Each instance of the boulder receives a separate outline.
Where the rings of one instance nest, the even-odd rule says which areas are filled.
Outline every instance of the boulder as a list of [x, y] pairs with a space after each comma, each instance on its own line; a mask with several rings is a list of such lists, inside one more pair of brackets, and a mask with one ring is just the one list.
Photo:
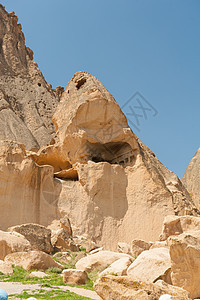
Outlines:
[[55, 261], [51, 256], [41, 251], [32, 251], [28, 252], [18, 252], [10, 254], [5, 257], [5, 262], [8, 262], [16, 266], [20, 266], [27, 270], [27, 271], [32, 270], [45, 270], [52, 267], [56, 267], [62, 269], [63, 269], [63, 266]]
[[7, 230], [9, 231], [12, 232], [17, 232], [21, 234], [29, 241], [31, 245], [31, 249], [34, 250], [42, 251], [47, 253], [51, 253], [53, 250], [53, 248], [51, 244], [51, 230], [48, 229], [44, 226], [36, 224], [28, 223], [30, 224], [24, 224], [16, 226], [11, 227]]
[[64, 251], [69, 250], [74, 252], [79, 251], [79, 248], [75, 243], [72, 238], [69, 234], [65, 229], [62, 228], [56, 231], [52, 231], [51, 237], [51, 241], [52, 245], [56, 250], [60, 251]]
[[200, 232], [199, 230], [197, 231], [188, 231], [176, 236], [170, 236], [168, 239], [168, 243], [170, 247], [171, 269], [171, 274], [172, 284], [181, 287], [189, 292], [191, 298], [200, 298], [200, 286], [199, 284], [200, 276]]
[[146, 250], [149, 250], [150, 246], [151, 248], [152, 243], [150, 242], [146, 242], [140, 239], [134, 239], [131, 244], [131, 254], [136, 257], [141, 253]]
[[71, 224], [69, 218], [64, 218], [60, 219], [60, 227], [64, 229], [66, 231], [67, 231], [70, 236], [71, 236], [73, 235], [72, 230]]
[[77, 236], [73, 238], [75, 242], [79, 247], [81, 249], [85, 249], [86, 252], [90, 252], [98, 248], [97, 244], [89, 239], [87, 239], [83, 237], [77, 237]]
[[153, 249], [147, 250], [142, 252], [129, 267], [127, 271], [127, 275], [135, 278], [135, 280], [139, 280], [144, 281], [148, 283], [153, 283], [157, 281], [159, 279], [161, 279], [171, 284], [170, 269], [171, 266], [170, 261], [169, 249], [165, 248], [155, 248]]
[[5, 275], [11, 275], [13, 274], [13, 270], [12, 265], [11, 263], [7, 263], [1, 260], [0, 261], [0, 273], [3, 273]]
[[66, 269], [62, 271], [63, 278], [63, 282], [66, 284], [79, 284], [77, 285], [85, 284], [88, 280], [89, 279], [87, 273], [85, 271], [72, 269]]
[[71, 259], [70, 254], [69, 252], [58, 252], [56, 253], [52, 256], [58, 259], [59, 259], [60, 262], [68, 263]]
[[35, 271], [31, 272], [28, 276], [28, 277], [33, 278], [33, 277], [42, 278], [48, 277], [48, 276], [45, 272], [39, 271]]
[[160, 235], [160, 240], [163, 241], [167, 240], [168, 237], [172, 235], [178, 235], [183, 233], [184, 232], [192, 230], [200, 230], [200, 217], [188, 216], [178, 216], [168, 215], [170, 216], [166, 216], [163, 223], [162, 232]]
[[117, 249], [119, 253], [124, 253], [130, 255], [131, 255], [131, 247], [128, 243], [118, 242], [118, 249]]
[[160, 286], [157, 284], [149, 283], [138, 281], [131, 277], [127, 276], [113, 276], [109, 275], [105, 276], [99, 278], [94, 285], [95, 290], [102, 300], [131, 300], [135, 299], [140, 300], [153, 300], [158, 299], [161, 295], [169, 293], [173, 296], [173, 300], [188, 300], [190, 299], [187, 291], [177, 287], [168, 285], [166, 286]]
[[167, 241], [155, 241], [157, 242], [153, 242], [150, 248], [150, 249], [159, 248], [164, 248], [164, 247], [168, 248]]
[[121, 258], [128, 258], [132, 259], [133, 258], [126, 254], [109, 251], [104, 251], [104, 250], [97, 253], [89, 255], [79, 260], [76, 264], [76, 268], [80, 270], [82, 270], [88, 272], [95, 270], [103, 270], [117, 260]]
[[121, 258], [112, 263], [111, 265], [99, 274], [99, 276], [112, 275], [122, 276], [127, 275], [127, 270], [130, 265], [131, 265], [132, 261], [133, 260], [129, 257], [124, 257], [122, 258]]
[[25, 237], [18, 233], [15, 233], [0, 231], [0, 258], [2, 261], [5, 257], [7, 255], [11, 253], [23, 251], [27, 251], [31, 250], [31, 246], [29, 242]]

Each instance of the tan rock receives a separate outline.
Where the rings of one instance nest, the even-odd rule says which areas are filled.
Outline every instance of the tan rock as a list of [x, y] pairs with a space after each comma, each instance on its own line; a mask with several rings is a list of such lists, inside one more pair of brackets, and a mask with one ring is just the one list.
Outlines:
[[26, 238], [20, 234], [14, 233], [10, 233], [2, 231], [0, 231], [0, 259], [3, 260], [6, 256], [7, 255], [14, 252], [27, 251], [31, 249], [31, 246], [28, 240], [24, 239]]
[[31, 272], [28, 276], [28, 277], [33, 278], [33, 277], [42, 278], [48, 277], [48, 276], [45, 272], [39, 271], [35, 271]]
[[189, 192], [192, 199], [198, 208], [200, 208], [200, 189], [199, 185], [200, 173], [200, 148], [199, 148], [190, 162], [188, 166], [182, 179], [183, 182], [185, 186]]
[[15, 142], [7, 141], [0, 141], [0, 175], [1, 179], [0, 184], [0, 211], [3, 211], [0, 220], [0, 228], [5, 230], [9, 227], [20, 224], [33, 223], [41, 224], [46, 226], [49, 223], [59, 215], [57, 204], [59, 195], [62, 185], [53, 178], [53, 168], [50, 166], [39, 166], [34, 163], [31, 158], [28, 158], [25, 151], [24, 145]]
[[200, 230], [196, 231], [189, 231], [181, 234], [177, 236], [170, 236], [168, 239], [168, 243], [170, 247], [171, 268], [172, 272], [171, 273], [172, 284], [183, 288], [189, 292], [191, 298], [200, 298], [200, 287], [199, 283], [200, 273], [200, 259], [199, 261], [200, 253]]
[[63, 266], [55, 261], [51, 256], [41, 251], [31, 251], [29, 252], [18, 252], [10, 254], [5, 257], [5, 262], [8, 262], [15, 265], [16, 266], [20, 266], [29, 271], [34, 269], [37, 270], [45, 270], [51, 267], [56, 267], [62, 269], [63, 269]]
[[89, 239], [82, 237], [77, 237], [77, 236], [73, 238], [75, 242], [79, 247], [81, 249], [85, 249], [86, 252], [90, 252], [98, 248], [98, 245], [94, 242]]
[[168, 241], [155, 241], [157, 242], [153, 242], [150, 248], [150, 249], [159, 248], [163, 248], [164, 247], [169, 248], [167, 242]]
[[123, 253], [131, 255], [131, 246], [130, 245], [126, 243], [118, 242], [118, 251], [119, 253]]
[[51, 253], [53, 250], [53, 248], [51, 244], [51, 231], [44, 226], [36, 224], [28, 223], [30, 224], [24, 224], [16, 226], [10, 227], [8, 230], [8, 231], [13, 232], [17, 232], [21, 234], [30, 242], [31, 246], [31, 250], [35, 250], [42, 251], [47, 253]]
[[98, 248], [97, 248], [93, 250], [88, 253], [90, 255], [97, 253], [100, 251], [104, 250], [104, 248], [102, 247]]
[[33, 53], [31, 49], [25, 46], [25, 40], [24, 35], [21, 30], [21, 24], [18, 24], [18, 17], [13, 14], [7, 13], [4, 8], [0, 5], [0, 26], [1, 30], [0, 35], [1, 42], [0, 69], [0, 140], [12, 140], [25, 144], [28, 149], [37, 148], [42, 145], [49, 143], [54, 134], [54, 127], [51, 120], [52, 115], [57, 105], [59, 98], [54, 92], [49, 84], [45, 80], [37, 65], [33, 60]]
[[79, 284], [77, 285], [85, 284], [88, 280], [89, 279], [87, 273], [85, 271], [72, 269], [66, 269], [62, 271], [63, 277], [63, 282], [67, 284]]
[[13, 271], [12, 264], [4, 262], [5, 261], [0, 260], [0, 273], [3, 273], [5, 275], [12, 275], [13, 273]]
[[87, 256], [79, 260], [76, 264], [76, 268], [80, 270], [85, 270], [83, 271], [89, 272], [95, 270], [99, 270], [99, 271], [104, 269], [110, 265], [117, 260], [121, 258], [131, 258], [130, 256], [126, 254], [103, 250], [97, 253], [91, 255], [87, 255]]
[[58, 252], [54, 254], [53, 257], [57, 258], [62, 264], [62, 262], [67, 263], [71, 260], [70, 253], [68, 252]]
[[72, 238], [67, 231], [62, 228], [56, 231], [52, 231], [51, 238], [51, 242], [54, 248], [59, 251], [64, 251], [69, 250], [74, 252], [79, 250], [79, 248], [74, 242]]
[[129, 257], [124, 257], [122, 258], [121, 258], [112, 263], [111, 265], [99, 274], [99, 276], [112, 275], [122, 276], [127, 275], [127, 270], [130, 265], [131, 265], [132, 261], [133, 260]]
[[151, 248], [152, 243], [150, 242], [146, 242], [140, 239], [134, 239], [131, 244], [131, 254], [136, 257], [141, 253], [146, 250], [149, 250], [150, 246]]
[[107, 275], [109, 276], [104, 276], [98, 279], [94, 285], [95, 290], [102, 300], [131, 300], [135, 299], [140, 300], [157, 300], [161, 295], [166, 294], [170, 291], [170, 293], [173, 297], [174, 300], [188, 300], [190, 299], [187, 292], [180, 288], [173, 286], [175, 287], [169, 285], [165, 286], [160, 286], [157, 284], [148, 283], [137, 281], [133, 278], [128, 276], [115, 276]]
[[64, 218], [60, 219], [60, 227], [64, 229], [66, 231], [67, 231], [70, 236], [71, 236], [73, 235], [72, 230], [71, 224], [69, 218]]
[[156, 248], [154, 249], [146, 250], [141, 253], [129, 267], [127, 271], [127, 276], [131, 276], [136, 279], [134, 280], [139, 280], [144, 281], [148, 283], [153, 283], [157, 281], [159, 279], [161, 279], [167, 282], [167, 283], [171, 283], [170, 270], [171, 265], [170, 263], [170, 259], [169, 250], [166, 248]]
[[162, 232], [160, 236], [160, 240], [162, 241], [167, 240], [168, 237], [172, 235], [178, 235], [183, 233], [184, 232], [192, 230], [200, 230], [200, 217], [188, 216], [176, 216], [170, 215], [165, 217], [163, 225]]

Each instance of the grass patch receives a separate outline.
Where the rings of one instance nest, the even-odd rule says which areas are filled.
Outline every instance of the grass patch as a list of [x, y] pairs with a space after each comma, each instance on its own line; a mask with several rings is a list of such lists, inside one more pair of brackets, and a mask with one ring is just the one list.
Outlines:
[[37, 293], [32, 293], [32, 294], [25, 292], [24, 292], [20, 294], [15, 294], [8, 296], [11, 297], [15, 297], [21, 299], [28, 299], [29, 297], [33, 297], [37, 299], [50, 299], [55, 300], [53, 299], [60, 300], [64, 299], [73, 300], [91, 300], [91, 298], [81, 296], [69, 291], [53, 290], [51, 291], [39, 290], [35, 292]]

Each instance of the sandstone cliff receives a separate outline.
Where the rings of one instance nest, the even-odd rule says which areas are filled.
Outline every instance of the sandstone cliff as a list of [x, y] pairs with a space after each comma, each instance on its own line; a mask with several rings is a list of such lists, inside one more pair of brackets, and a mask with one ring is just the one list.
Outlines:
[[155, 156], [135, 135], [128, 126], [127, 121], [118, 104], [102, 84], [94, 77], [86, 72], [77, 72], [67, 86], [55, 113], [53, 119], [57, 132], [54, 144], [43, 148], [37, 153], [29, 154], [37, 164], [42, 165], [51, 164], [54, 168], [54, 174], [62, 184], [62, 189], [58, 201], [58, 208], [62, 216], [68, 216], [72, 223], [75, 234], [85, 234], [99, 244], [111, 249], [117, 248], [117, 241], [129, 242], [134, 238], [141, 238], [145, 240], [155, 240], [159, 235], [164, 217], [169, 214], [183, 215], [188, 214], [199, 214], [188, 193], [176, 175], [161, 164]]
[[28, 149], [37, 148], [42, 145], [49, 143], [54, 133], [54, 127], [51, 118], [54, 112], [58, 102], [58, 98], [50, 86], [45, 80], [37, 65], [33, 60], [33, 54], [32, 50], [25, 46], [25, 39], [21, 29], [21, 25], [17, 23], [18, 19], [13, 12], [7, 13], [0, 3], [0, 139], [3, 140], [7, 139], [17, 141], [25, 144]]
[[188, 190], [195, 204], [199, 209], [200, 207], [200, 183], [199, 185], [200, 179], [200, 147], [190, 162], [182, 179], [184, 184]]

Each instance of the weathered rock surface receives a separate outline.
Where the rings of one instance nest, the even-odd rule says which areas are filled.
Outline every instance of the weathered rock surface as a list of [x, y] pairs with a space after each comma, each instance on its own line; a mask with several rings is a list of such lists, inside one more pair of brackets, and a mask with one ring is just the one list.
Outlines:
[[121, 258], [112, 263], [111, 265], [99, 274], [99, 276], [112, 275], [122, 276], [127, 275], [127, 270], [128, 268], [131, 264], [133, 260], [129, 257], [125, 257]]
[[33, 277], [42, 278], [48, 277], [48, 276], [45, 272], [39, 271], [35, 271], [31, 272], [28, 276], [28, 277], [33, 278]]
[[7, 13], [2, 5], [0, 5], [0, 92], [0, 140], [11, 140], [20, 142], [26, 145], [27, 149], [38, 148], [49, 143], [54, 134], [54, 127], [51, 120], [52, 115], [57, 105], [59, 98], [48, 83], [45, 80], [37, 65], [33, 60], [33, 53], [31, 49], [25, 46], [25, 39], [22, 30], [21, 24], [18, 24], [18, 19], [13, 12]]
[[109, 251], [100, 251], [100, 252], [93, 254], [87, 256], [79, 260], [76, 264], [76, 268], [80, 270], [85, 270], [83, 271], [89, 272], [95, 270], [102, 270], [106, 268], [110, 265], [117, 260], [121, 258], [131, 258], [130, 256], [122, 253], [120, 253]]
[[191, 230], [200, 230], [200, 217], [188, 216], [172, 216], [170, 215], [165, 217], [163, 224], [162, 232], [160, 236], [160, 240], [163, 241], [167, 240], [168, 237], [172, 235], [178, 235]]
[[189, 192], [194, 202], [199, 209], [200, 207], [200, 184], [199, 186], [200, 178], [200, 147], [190, 162], [188, 166], [182, 179], [183, 182], [185, 186]]
[[89, 279], [87, 273], [85, 271], [72, 269], [66, 269], [62, 271], [63, 278], [63, 282], [67, 284], [79, 284], [77, 285], [85, 284], [88, 280]]
[[128, 276], [113, 276], [109, 275], [100, 278], [95, 282], [94, 288], [98, 295], [104, 300], [131, 300], [135, 299], [140, 300], [153, 300], [158, 299], [161, 295], [170, 293], [173, 297], [174, 300], [188, 300], [190, 299], [187, 291], [184, 291], [183, 289], [165, 284], [164, 286], [156, 283], [155, 284], [142, 282], [141, 281], [137, 281], [133, 278]]
[[75, 243], [72, 238], [69, 234], [65, 229], [62, 228], [56, 231], [52, 231], [51, 238], [51, 242], [53, 247], [58, 251], [64, 251], [68, 250], [73, 251], [79, 251], [79, 248]]
[[170, 247], [171, 267], [171, 277], [173, 285], [175, 285], [183, 288], [189, 292], [191, 298], [200, 298], [200, 287], [199, 283], [200, 273], [200, 231], [199, 230], [195, 231], [189, 231], [181, 234], [177, 236], [170, 236], [168, 239], [168, 243]]
[[12, 264], [4, 262], [5, 261], [0, 260], [0, 273], [3, 273], [5, 275], [12, 275], [13, 273], [13, 271]]
[[131, 254], [136, 257], [140, 255], [143, 251], [147, 250], [151, 247], [152, 243], [144, 241], [140, 239], [134, 239], [131, 244]]
[[[49, 164], [53, 166], [55, 176], [60, 178], [62, 189], [58, 203], [58, 207], [61, 215], [69, 217], [73, 227], [74, 235], [86, 234], [89, 239], [106, 248], [116, 250], [118, 241], [129, 243], [134, 239], [157, 241], [165, 215], [199, 214], [186, 190], [176, 175], [163, 166], [151, 151], [141, 143], [128, 126], [126, 118], [113, 98], [102, 84], [94, 77], [86, 72], [77, 72], [67, 86], [55, 113], [53, 119], [57, 132], [54, 144], [44, 147], [36, 153], [30, 153], [31, 157], [40, 165]], [[132, 220], [134, 220], [134, 226], [132, 226]]]
[[5, 262], [8, 262], [15, 265], [16, 266], [20, 266], [29, 271], [30, 270], [45, 270], [51, 267], [57, 267], [63, 270], [63, 266], [55, 261], [51, 256], [41, 251], [31, 251], [29, 252], [18, 252], [10, 254], [5, 257]]
[[131, 276], [136, 279], [134, 280], [139, 280], [144, 281], [148, 283], [153, 283], [157, 281], [159, 279], [161, 279], [170, 284], [171, 284], [170, 269], [171, 267], [169, 251], [167, 248], [156, 248], [154, 249], [146, 250], [141, 253], [129, 267], [127, 271], [127, 276]]
[[16, 226], [10, 227], [8, 230], [8, 231], [13, 232], [17, 232], [21, 234], [30, 242], [31, 246], [31, 250], [35, 250], [42, 251], [47, 253], [51, 253], [53, 250], [53, 248], [51, 244], [51, 231], [44, 226], [43, 226], [36, 224], [28, 223], [30, 224], [24, 224]]
[[57, 205], [59, 195], [62, 185], [53, 178], [53, 170], [52, 166], [39, 166], [34, 163], [31, 158], [27, 157], [25, 150], [23, 145], [15, 142], [4, 141], [0, 141], [0, 211], [2, 212], [0, 220], [0, 227], [3, 231], [14, 225], [29, 223], [35, 223], [45, 225], [49, 224], [56, 218], [60, 216]]
[[5, 256], [11, 253], [31, 250], [31, 246], [28, 240], [26, 240], [24, 236], [21, 235], [16, 233], [10, 233], [2, 231], [0, 231], [0, 260], [2, 260], [6, 257]]
[[127, 243], [118, 242], [118, 248], [117, 249], [119, 253], [123, 253], [131, 255], [131, 246]]

